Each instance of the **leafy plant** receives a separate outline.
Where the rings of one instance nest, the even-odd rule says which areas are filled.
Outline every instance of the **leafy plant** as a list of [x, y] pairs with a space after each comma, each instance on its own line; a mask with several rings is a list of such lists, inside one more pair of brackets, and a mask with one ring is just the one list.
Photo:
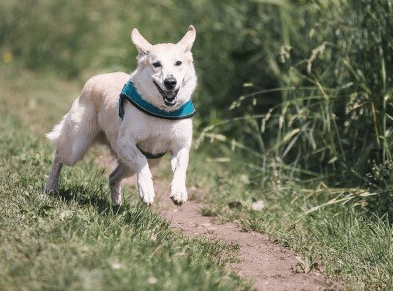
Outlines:
[[[301, 3], [303, 12], [310, 16], [308, 21], [295, 24], [300, 25], [299, 31], [304, 35], [300, 42], [300, 35], [293, 32], [286, 42], [285, 37], [281, 48], [271, 60], [280, 84], [277, 88], [256, 90], [256, 86], [253, 82], [244, 84], [247, 90], [254, 90], [242, 96], [232, 103], [230, 109], [238, 116], [207, 127], [201, 134], [200, 140], [207, 137], [213, 140], [218, 140], [240, 150], [250, 158], [247, 164], [254, 174], [254, 182], [269, 187], [281, 187], [290, 181], [307, 182], [324, 182], [330, 185], [366, 185], [368, 180], [367, 175], [375, 165], [384, 167], [392, 161], [391, 155], [393, 124], [392, 108], [393, 68], [392, 40], [390, 36], [393, 29], [393, 10], [391, 1], [381, 1], [373, 2], [363, 1], [339, 1], [335, 2], [313, 1], [314, 6]], [[270, 108], [266, 106], [265, 97], [279, 96]], [[282, 26], [294, 24], [291, 19], [282, 21]], [[270, 1], [259, 1], [264, 5], [271, 5]], [[323, 13], [323, 8], [330, 8], [329, 13]], [[292, 32], [292, 27], [286, 27], [281, 34], [287, 30]], [[382, 203], [382, 199], [377, 199], [372, 203]], [[386, 187], [389, 183], [388, 179], [381, 187]], [[297, 11], [294, 7], [284, 9]]]

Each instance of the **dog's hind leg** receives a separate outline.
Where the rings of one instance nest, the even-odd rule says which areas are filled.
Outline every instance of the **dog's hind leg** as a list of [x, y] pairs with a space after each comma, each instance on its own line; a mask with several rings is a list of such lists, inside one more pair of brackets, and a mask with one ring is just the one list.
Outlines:
[[50, 173], [47, 181], [44, 187], [44, 192], [48, 194], [49, 193], [53, 192], [58, 191], [58, 186], [60, 173], [63, 165], [60, 161], [60, 158], [58, 152], [56, 151], [54, 159]]
[[120, 184], [123, 179], [127, 177], [131, 176], [134, 174], [127, 169], [121, 164], [119, 164], [112, 172], [109, 176], [109, 182], [112, 202], [115, 204], [121, 205], [122, 201], [121, 186]]

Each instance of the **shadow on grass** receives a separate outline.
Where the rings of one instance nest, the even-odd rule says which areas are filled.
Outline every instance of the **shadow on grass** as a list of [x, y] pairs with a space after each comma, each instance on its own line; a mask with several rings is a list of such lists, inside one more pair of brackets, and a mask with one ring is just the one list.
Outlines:
[[[124, 202], [121, 206], [112, 204], [109, 197], [105, 199], [103, 191], [95, 191], [90, 188], [82, 186], [75, 186], [65, 189], [61, 188], [59, 191], [49, 194], [50, 196], [63, 202], [69, 205], [76, 205], [82, 208], [88, 208], [93, 207], [101, 217], [121, 216], [123, 223], [127, 225], [131, 224], [136, 229], [146, 229], [159, 227], [166, 230], [170, 230], [171, 228], [169, 223], [159, 216], [150, 211], [149, 207], [144, 204], [137, 197], [130, 202]], [[51, 210], [46, 208], [45, 204], [39, 211], [40, 216], [45, 216]]]
[[76, 186], [66, 189], [60, 189], [53, 193], [49, 194], [50, 196], [60, 200], [68, 204], [75, 203], [82, 207], [91, 206], [95, 208], [100, 215], [104, 215], [112, 214], [117, 215], [129, 210], [129, 205], [116, 205], [111, 203], [109, 199], [101, 197], [89, 189], [83, 186]]

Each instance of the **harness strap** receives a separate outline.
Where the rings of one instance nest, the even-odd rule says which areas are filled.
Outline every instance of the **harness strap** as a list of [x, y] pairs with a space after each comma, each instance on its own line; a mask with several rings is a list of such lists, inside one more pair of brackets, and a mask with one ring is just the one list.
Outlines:
[[178, 120], [185, 119], [193, 117], [196, 113], [194, 105], [191, 99], [182, 105], [178, 109], [171, 111], [165, 111], [159, 108], [148, 102], [144, 99], [142, 97], [136, 89], [132, 81], [130, 79], [124, 86], [120, 94], [119, 105], [119, 115], [123, 120], [124, 112], [124, 101], [127, 100], [138, 109], [148, 115], [163, 119], [174, 120]]
[[155, 154], [155, 155], [148, 152], [143, 151], [137, 144], [136, 146], [143, 155], [148, 159], [158, 159], [162, 157], [166, 154], [166, 152]]

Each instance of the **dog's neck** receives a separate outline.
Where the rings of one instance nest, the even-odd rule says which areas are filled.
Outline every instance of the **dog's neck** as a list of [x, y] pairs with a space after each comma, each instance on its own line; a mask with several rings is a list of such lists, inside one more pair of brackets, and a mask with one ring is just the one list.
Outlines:
[[120, 94], [119, 107], [119, 115], [123, 120], [124, 112], [124, 101], [127, 100], [138, 109], [146, 114], [159, 118], [173, 120], [178, 120], [183, 119], [190, 118], [194, 116], [196, 112], [192, 99], [182, 105], [177, 110], [166, 112], [143, 99], [135, 87], [132, 81], [130, 79], [124, 86]]

